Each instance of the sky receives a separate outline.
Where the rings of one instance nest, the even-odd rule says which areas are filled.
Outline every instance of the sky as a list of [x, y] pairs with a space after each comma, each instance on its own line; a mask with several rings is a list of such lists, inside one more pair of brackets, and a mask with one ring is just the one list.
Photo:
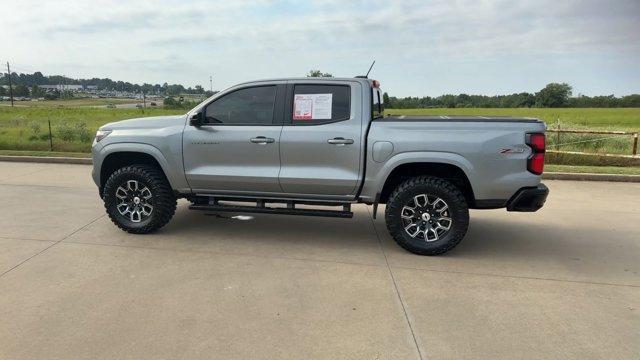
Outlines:
[[201, 85], [209, 90], [209, 77], [213, 76], [213, 89], [219, 90], [240, 82], [266, 78], [304, 76], [310, 69], [319, 69], [344, 78], [364, 74], [375, 58], [376, 64], [369, 77], [381, 80], [382, 88], [392, 96], [434, 96], [451, 93], [483, 94], [490, 95], [537, 91], [550, 82], [566, 82], [573, 86], [574, 95], [625, 95], [640, 92], [640, 0], [493, 1], [431, 0], [383, 1], [318, 0], [298, 1], [254, 0], [203, 1], [193, 0], [167, 1], [114, 1], [92, 0], [47, 1], [18, 0], [4, 2], [0, 33], [0, 62], [9, 61], [16, 72], [40, 71], [47, 75], [64, 75], [75, 78], [105, 77], [136, 83], [178, 83], [187, 86]]

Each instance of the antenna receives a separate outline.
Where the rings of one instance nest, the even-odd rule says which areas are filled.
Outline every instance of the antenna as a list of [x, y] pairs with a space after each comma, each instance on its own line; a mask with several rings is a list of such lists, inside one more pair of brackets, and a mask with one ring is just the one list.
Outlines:
[[374, 60], [371, 65], [365, 76], [365, 78], [368, 78], [368, 76], [373, 67], [375, 63], [375, 60]]

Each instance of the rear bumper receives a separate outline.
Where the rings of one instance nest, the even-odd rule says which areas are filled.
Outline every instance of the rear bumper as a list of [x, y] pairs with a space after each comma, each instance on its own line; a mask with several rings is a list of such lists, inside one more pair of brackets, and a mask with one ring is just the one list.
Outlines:
[[543, 184], [540, 184], [535, 187], [528, 187], [522, 188], [515, 193], [507, 203], [507, 211], [528, 212], [534, 212], [540, 209], [544, 204], [550, 190]]

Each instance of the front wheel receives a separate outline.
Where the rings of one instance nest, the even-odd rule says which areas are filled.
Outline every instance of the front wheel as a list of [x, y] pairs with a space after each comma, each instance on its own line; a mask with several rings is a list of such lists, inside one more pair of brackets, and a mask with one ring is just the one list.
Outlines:
[[177, 202], [171, 188], [163, 174], [157, 168], [146, 165], [131, 165], [119, 169], [112, 174], [105, 184], [103, 191], [103, 200], [107, 213], [114, 224], [126, 232], [140, 234], [152, 232], [167, 224], [175, 213]]
[[464, 237], [468, 228], [469, 218], [468, 206], [464, 197], [460, 190], [448, 181], [439, 178], [424, 176], [420, 176], [408, 180], [399, 185], [393, 192], [387, 202], [385, 216], [387, 227], [394, 240], [403, 248], [413, 253], [421, 255], [436, 255], [444, 253], [455, 247]]

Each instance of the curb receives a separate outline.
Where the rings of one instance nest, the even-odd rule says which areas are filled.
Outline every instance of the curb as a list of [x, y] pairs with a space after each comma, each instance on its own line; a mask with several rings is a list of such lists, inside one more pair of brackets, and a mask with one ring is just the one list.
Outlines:
[[547, 173], [543, 173], [542, 178], [546, 180], [562, 180], [585, 181], [597, 181], [620, 182], [640, 182], [640, 175], [631, 175], [609, 174], [583, 173], [574, 173], [552, 172]]
[[[629, 182], [640, 183], [640, 175], [599, 174], [591, 173], [574, 173], [552, 172], [545, 172], [542, 177], [545, 180], [561, 180], [584, 181], [598, 181], [621, 182]], [[0, 155], [0, 161], [17, 162], [47, 163], [70, 164], [75, 164], [92, 165], [92, 159], [90, 158], [56, 157], [22, 156], [10, 156]]]
[[30, 156], [16, 156], [0, 155], [0, 161], [15, 162], [47, 163], [73, 164], [77, 164], [92, 165], [92, 158], [84, 158], [62, 157], [52, 157]]

